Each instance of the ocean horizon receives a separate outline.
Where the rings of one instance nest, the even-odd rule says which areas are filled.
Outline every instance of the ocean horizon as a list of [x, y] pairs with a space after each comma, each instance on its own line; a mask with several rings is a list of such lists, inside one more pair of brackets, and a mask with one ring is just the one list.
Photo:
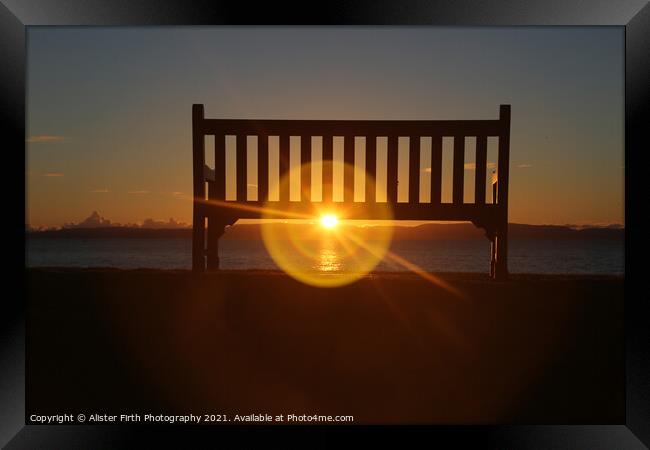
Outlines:
[[[26, 259], [28, 267], [61, 267], [139, 269], [191, 269], [191, 240], [186, 238], [35, 238], [27, 238]], [[622, 241], [602, 240], [559, 240], [511, 239], [509, 245], [509, 269], [510, 273], [624, 275], [624, 246]], [[490, 246], [487, 240], [460, 239], [456, 240], [393, 240], [389, 250], [428, 272], [489, 272], [489, 258]], [[232, 270], [280, 270], [267, 251], [263, 242], [258, 240], [233, 240], [223, 239], [219, 242], [220, 268]], [[350, 270], [347, 260], [339, 253], [330, 251], [327, 255], [327, 266], [316, 263], [306, 270], [334, 272]], [[372, 270], [378, 272], [408, 271], [404, 267], [384, 259]]]

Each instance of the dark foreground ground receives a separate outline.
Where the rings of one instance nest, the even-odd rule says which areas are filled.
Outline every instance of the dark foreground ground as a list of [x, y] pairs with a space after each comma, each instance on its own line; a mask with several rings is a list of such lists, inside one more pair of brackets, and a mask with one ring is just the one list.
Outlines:
[[412, 274], [375, 274], [345, 288], [323, 289], [309, 287], [279, 273], [241, 272], [196, 275], [189, 272], [51, 269], [29, 269], [28, 274], [28, 347], [27, 414], [99, 413], [210, 414], [300, 414], [353, 415], [356, 423], [624, 423], [623, 278], [607, 277], [514, 276], [506, 283], [494, 283], [479, 275], [448, 275], [443, 278], [463, 295], [459, 297]]

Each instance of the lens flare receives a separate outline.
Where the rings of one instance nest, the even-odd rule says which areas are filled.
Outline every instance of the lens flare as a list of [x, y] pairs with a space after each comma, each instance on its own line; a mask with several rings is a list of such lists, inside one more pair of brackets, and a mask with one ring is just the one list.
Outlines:
[[[350, 203], [314, 201], [310, 203], [309, 223], [290, 225], [280, 224], [266, 221], [262, 223], [262, 236], [265, 247], [277, 265], [290, 276], [306, 284], [322, 287], [336, 287], [352, 283], [372, 271], [383, 258], [389, 248], [393, 231], [392, 226], [361, 226], [355, 219], [363, 217], [383, 220], [392, 220], [392, 212], [388, 203], [384, 202], [365, 203], [361, 202]], [[304, 203], [293, 201], [280, 203], [270, 201], [264, 205], [262, 218], [269, 219], [278, 218], [272, 213], [280, 207], [286, 209], [284, 217], [304, 217]], [[371, 189], [375, 189], [375, 180], [363, 170], [341, 163], [338, 169], [345, 179], [363, 177], [366, 183], [370, 183]], [[280, 179], [280, 192], [290, 192], [290, 180], [299, 178], [302, 168], [297, 166]], [[337, 200], [337, 192], [332, 185], [323, 185], [323, 191], [334, 192], [334, 200]], [[332, 161], [322, 163], [323, 171], [332, 170]], [[343, 192], [346, 198], [353, 197], [353, 193]]]
[[320, 222], [323, 227], [327, 229], [332, 229], [336, 227], [338, 223], [338, 219], [336, 215], [330, 214], [326, 214], [321, 217]]

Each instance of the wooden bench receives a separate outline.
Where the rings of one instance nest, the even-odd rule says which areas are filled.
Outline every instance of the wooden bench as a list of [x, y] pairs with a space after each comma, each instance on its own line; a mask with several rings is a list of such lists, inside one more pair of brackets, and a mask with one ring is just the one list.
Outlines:
[[[291, 201], [291, 210], [301, 209], [309, 211], [313, 205], [310, 198], [311, 174], [308, 163], [312, 161], [311, 137], [322, 137], [322, 161], [333, 161], [333, 138], [339, 135], [343, 140], [343, 161], [355, 166], [355, 137], [365, 137], [366, 172], [375, 177], [377, 166], [377, 138], [387, 139], [386, 182], [386, 201], [391, 204], [394, 220], [469, 221], [486, 231], [486, 237], [492, 242], [490, 273], [493, 278], [504, 280], [507, 276], [508, 174], [509, 168], [510, 106], [501, 104], [499, 118], [495, 120], [419, 120], [413, 121], [279, 120], [242, 120], [205, 118], [203, 104], [194, 104], [192, 111], [193, 135], [193, 229], [192, 266], [194, 271], [219, 268], [218, 240], [227, 226], [242, 218], [260, 218], [269, 193], [269, 136], [279, 139], [279, 174], [283, 177], [289, 170], [291, 136], [300, 138], [300, 159], [305, 168], [301, 172], [302, 197], [299, 202]], [[321, 204], [344, 205], [349, 213], [348, 219], [376, 219], [363, 204], [377, 201], [374, 189], [366, 189], [364, 202], [356, 202], [348, 193], [342, 202], [333, 202], [330, 190], [323, 190]], [[453, 186], [451, 203], [443, 203], [441, 198], [443, 137], [453, 137]], [[431, 137], [431, 201], [420, 201], [420, 141], [421, 137]], [[476, 137], [475, 181], [474, 203], [464, 203], [465, 151], [465, 137]], [[408, 201], [398, 201], [398, 141], [399, 137], [409, 137], [409, 154]], [[258, 150], [257, 200], [248, 200], [247, 159], [247, 136], [257, 136]], [[226, 136], [234, 136], [236, 155], [236, 199], [226, 199]], [[498, 137], [498, 157], [496, 171], [492, 176], [492, 203], [486, 203], [487, 152], [488, 137]], [[205, 138], [214, 135], [214, 168], [207, 167], [205, 156]], [[282, 211], [290, 202], [288, 189], [283, 188], [278, 200], [272, 203], [275, 210]], [[332, 164], [323, 164], [322, 183], [331, 187]], [[349, 176], [344, 179], [347, 193], [354, 192], [354, 180]]]

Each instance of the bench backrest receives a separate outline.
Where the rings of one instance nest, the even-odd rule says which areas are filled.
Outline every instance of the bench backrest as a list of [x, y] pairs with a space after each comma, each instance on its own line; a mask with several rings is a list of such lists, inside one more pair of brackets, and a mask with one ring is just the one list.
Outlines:
[[[300, 164], [312, 162], [312, 137], [322, 138], [322, 161], [333, 161], [333, 142], [336, 136], [343, 139], [343, 161], [355, 166], [355, 137], [365, 137], [365, 172], [376, 178], [378, 139], [387, 139], [386, 178], [386, 201], [390, 203], [394, 219], [431, 220], [458, 220], [477, 221], [507, 218], [510, 118], [510, 105], [501, 105], [499, 118], [495, 120], [426, 120], [404, 121], [380, 120], [370, 121], [326, 120], [249, 120], [204, 118], [204, 106], [196, 103], [193, 107], [193, 148], [194, 200], [200, 203], [206, 200], [217, 200], [216, 204], [233, 203], [254, 206], [232, 211], [236, 218], [261, 218], [260, 207], [265, 204], [269, 193], [269, 138], [279, 140], [279, 176], [284, 176], [289, 170], [291, 136], [300, 137]], [[349, 219], [373, 219], [363, 203], [377, 201], [375, 190], [366, 182], [365, 201], [354, 202], [354, 180], [351, 175], [343, 179], [345, 197], [342, 202], [333, 201], [331, 189], [323, 189], [321, 202], [344, 206]], [[442, 137], [453, 137], [452, 203], [441, 202], [442, 170]], [[474, 203], [464, 203], [465, 153], [465, 137], [476, 137], [475, 179]], [[421, 138], [431, 138], [431, 202], [420, 202], [420, 178]], [[408, 178], [408, 201], [398, 201], [398, 142], [400, 138], [408, 138], [409, 163]], [[493, 203], [486, 203], [487, 147], [488, 137], [498, 137], [497, 181], [494, 186]], [[257, 200], [248, 200], [247, 159], [247, 136], [257, 136]], [[226, 136], [234, 136], [236, 153], [236, 199], [226, 199]], [[299, 202], [291, 201], [291, 210], [311, 210], [311, 171], [307, 164], [300, 173], [301, 197]], [[206, 166], [204, 142], [207, 135], [214, 135], [214, 169]], [[290, 201], [288, 188], [285, 184], [279, 193], [279, 199], [272, 203], [275, 210], [281, 211]], [[332, 165], [323, 164], [322, 182], [323, 186], [332, 186]]]

